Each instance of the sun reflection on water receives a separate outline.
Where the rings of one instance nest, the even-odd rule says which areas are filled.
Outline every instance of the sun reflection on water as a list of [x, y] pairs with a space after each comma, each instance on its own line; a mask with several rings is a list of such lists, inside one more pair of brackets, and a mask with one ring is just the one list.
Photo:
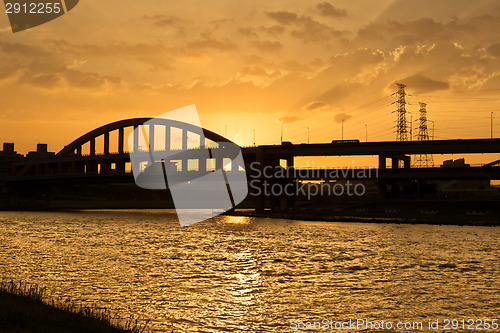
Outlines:
[[250, 224], [252, 220], [250, 217], [242, 216], [224, 216], [224, 218], [218, 221], [219, 223], [230, 224], [243, 225]]
[[[235, 254], [232, 260], [232, 267], [230, 275], [228, 278], [231, 282], [226, 285], [226, 295], [224, 296], [227, 306], [224, 310], [226, 317], [226, 325], [235, 325], [241, 329], [241, 318], [255, 316], [256, 308], [262, 305], [264, 294], [262, 290], [263, 286], [260, 272], [261, 266], [259, 255], [249, 250], [244, 250]], [[236, 319], [233, 323], [230, 322]]]

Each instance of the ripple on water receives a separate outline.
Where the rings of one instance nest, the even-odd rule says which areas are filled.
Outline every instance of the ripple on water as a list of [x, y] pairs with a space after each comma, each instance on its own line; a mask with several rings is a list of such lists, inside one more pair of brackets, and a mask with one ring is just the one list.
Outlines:
[[173, 329], [211, 332], [230, 331], [289, 331], [289, 320], [295, 318], [304, 320], [372, 318], [377, 319], [409, 319], [465, 316], [469, 318], [494, 316], [499, 303], [499, 233], [498, 228], [344, 223], [330, 223], [248, 218], [239, 219], [221, 216], [212, 220], [181, 229], [174, 215], [161, 211], [95, 211], [59, 213], [5, 212], [0, 219], [0, 261], [3, 279], [23, 280], [46, 286], [54, 295], [106, 306], [126, 318], [131, 315], [151, 320], [151, 328], [160, 331]]

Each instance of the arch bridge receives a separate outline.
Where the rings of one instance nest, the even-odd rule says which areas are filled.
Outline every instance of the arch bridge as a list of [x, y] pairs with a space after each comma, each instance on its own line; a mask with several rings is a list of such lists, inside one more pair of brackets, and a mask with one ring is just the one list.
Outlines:
[[130, 152], [147, 154], [151, 152], [170, 152], [181, 151], [185, 152], [179, 159], [172, 162], [179, 172], [202, 172], [228, 165], [229, 161], [222, 161], [225, 157], [223, 153], [217, 153], [215, 158], [209, 160], [203, 159], [196, 160], [200, 148], [222, 149], [230, 145], [237, 145], [226, 138], [212, 131], [190, 124], [169, 119], [147, 118], [133, 118], [117, 121], [97, 128], [79, 137], [63, 148], [53, 157], [34, 159], [26, 159], [13, 164], [12, 173], [12, 178], [22, 180], [42, 178], [66, 178], [78, 176], [96, 176], [131, 175]]

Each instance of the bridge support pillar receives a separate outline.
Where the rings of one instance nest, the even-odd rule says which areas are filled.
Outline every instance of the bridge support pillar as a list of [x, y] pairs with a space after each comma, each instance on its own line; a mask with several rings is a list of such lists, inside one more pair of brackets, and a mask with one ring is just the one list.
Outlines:
[[411, 168], [411, 156], [404, 156], [403, 159], [404, 163], [404, 167], [405, 169], [410, 168]]
[[154, 151], [155, 149], [155, 131], [154, 124], [150, 124], [149, 127], [149, 147], [150, 151]]
[[199, 171], [202, 172], [206, 172], [207, 170], [207, 159], [205, 158], [200, 158], [199, 161]]
[[379, 179], [378, 184], [378, 195], [380, 199], [386, 199], [387, 197], [387, 183], [385, 180]]
[[270, 186], [267, 187], [267, 191], [269, 192], [269, 202], [271, 210], [281, 209], [282, 208], [281, 201], [282, 197], [282, 193], [278, 194], [274, 194], [273, 191], [275, 187], [275, 184], [281, 185], [281, 186], [277, 188], [280, 189], [283, 184], [284, 183], [280, 183], [274, 180], [271, 180], [265, 179]]
[[257, 212], [263, 212], [265, 209], [265, 195], [264, 195], [262, 186], [260, 186], [261, 193], [259, 195], [255, 194], [254, 198], [255, 210]]
[[182, 132], [182, 150], [186, 150], [188, 146], [188, 131], [183, 129]]
[[133, 147], [132, 151], [135, 152], [136, 152], [140, 149], [138, 149], [139, 145], [139, 126], [135, 125], [134, 127], [133, 136]]
[[118, 152], [121, 153], [119, 154], [124, 153], [124, 129], [125, 128], [121, 127], [118, 132]]
[[18, 209], [19, 205], [19, 195], [16, 193], [14, 193], [9, 195], [9, 201], [8, 205], [10, 209]]
[[51, 188], [49, 188], [47, 192], [44, 194], [45, 198], [44, 199], [45, 209], [51, 209], [53, 206], [53, 189]]
[[90, 141], [90, 155], [95, 155], [96, 151], [95, 146], [96, 142], [95, 138], [92, 138]]
[[83, 162], [77, 162], [76, 169], [77, 173], [82, 174], [86, 173], [85, 172], [85, 163]]
[[215, 170], [216, 168], [216, 170], [223, 169], [223, 159], [222, 157], [218, 157], [214, 160], [216, 160]]
[[103, 151], [104, 149], [104, 154], [109, 154], [110, 149], [110, 137], [109, 132], [106, 132], [104, 135], [104, 144]]
[[[283, 179], [276, 179], [273, 175], [271, 180], [264, 177], [264, 181], [268, 184], [267, 190], [269, 195], [269, 203], [271, 209], [280, 209], [284, 207], [284, 204], [282, 207], [282, 201], [283, 193], [279, 192], [284, 189], [285, 184]], [[263, 167], [271, 166], [274, 173], [280, 166], [280, 157], [271, 157], [264, 161]], [[277, 187], [278, 191], [274, 190], [273, 189], [276, 184], [280, 185]], [[288, 159], [287, 161], [287, 168], [288, 166]]]
[[[287, 180], [285, 184], [284, 185], [284, 189], [287, 188], [293, 188], [293, 191], [294, 195], [289, 195], [290, 191], [283, 191], [282, 198], [282, 199], [284, 203], [284, 208], [286, 209], [293, 208], [295, 205], [295, 197], [298, 193], [295, 193], [295, 188], [296, 189], [294, 180], [292, 178], [291, 180]], [[294, 167], [294, 156], [290, 156], [286, 158], [287, 164], [287, 170], [293, 169]], [[288, 173], [293, 175], [293, 172]]]
[[94, 174], [98, 172], [98, 164], [94, 161], [87, 161], [86, 164], [86, 173], [89, 174]]
[[397, 169], [399, 168], [399, 164], [400, 158], [398, 156], [394, 156], [393, 158], [392, 156], [392, 169]]
[[166, 126], [165, 129], [165, 150], [167, 151], [171, 150], [171, 128], [170, 126]]
[[103, 172], [109, 172], [111, 169], [111, 162], [109, 161], [100, 161], [101, 168], [100, 170], [101, 174]]
[[[266, 180], [262, 176], [262, 172], [264, 165], [264, 155], [260, 152], [255, 155], [255, 168], [255, 169], [259, 169], [262, 177], [257, 178], [257, 174], [252, 174], [249, 178], [251, 182], [250, 187], [251, 194], [254, 198], [254, 208], [256, 212], [264, 212], [265, 208], [266, 196], [264, 191], [263, 182]], [[254, 168], [250, 168], [249, 172], [253, 172]], [[245, 161], [250, 164], [252, 162]]]
[[125, 173], [125, 162], [123, 161], [116, 161], [116, 172], [121, 173]]
[[288, 195], [290, 194], [285, 191], [283, 192], [284, 208], [289, 209], [295, 207], [295, 195], [296, 197], [297, 193], [295, 193], [296, 185], [294, 180], [293, 179], [291, 180], [286, 182], [285, 188], [290, 187], [294, 190], [291, 191], [295, 194], [292, 195]]
[[384, 154], [380, 154], [379, 157], [379, 169], [385, 169], [387, 168], [386, 159], [386, 155]]

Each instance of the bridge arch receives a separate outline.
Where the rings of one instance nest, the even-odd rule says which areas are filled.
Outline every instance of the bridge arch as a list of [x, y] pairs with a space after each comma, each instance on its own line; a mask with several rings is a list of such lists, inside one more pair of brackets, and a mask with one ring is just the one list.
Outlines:
[[[171, 128], [176, 128], [182, 130], [182, 149], [186, 149], [188, 133], [193, 133], [200, 136], [202, 130], [204, 138], [217, 143], [222, 143], [226, 142], [235, 145], [232, 141], [212, 131], [190, 124], [178, 121], [168, 119], [148, 118], [131, 118], [107, 124], [88, 132], [73, 141], [58, 152], [55, 157], [61, 157], [78, 155], [82, 155], [82, 148], [85, 144], [90, 143], [90, 155], [95, 155], [96, 149], [96, 139], [101, 136], [104, 136], [104, 154], [110, 154], [110, 133], [114, 131], [118, 130], [118, 153], [125, 153], [125, 128], [132, 127], [135, 129], [154, 119], [154, 126], [149, 126], [149, 137], [155, 139], [154, 131], [156, 126], [164, 126], [166, 135], [165, 149], [171, 146]], [[138, 138], [134, 137], [134, 149], [138, 149]], [[200, 147], [205, 145], [200, 139]], [[149, 146], [154, 146], [154, 142], [149, 142]]]

